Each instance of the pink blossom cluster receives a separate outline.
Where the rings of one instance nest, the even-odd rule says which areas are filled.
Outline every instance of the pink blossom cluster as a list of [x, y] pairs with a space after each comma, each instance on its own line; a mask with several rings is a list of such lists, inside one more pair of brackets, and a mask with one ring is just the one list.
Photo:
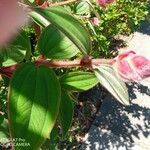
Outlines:
[[141, 55], [137, 54], [133, 51], [126, 51], [124, 52], [119, 54], [113, 61], [113, 65], [115, 69], [121, 78], [125, 81], [133, 81], [137, 82], [149, 77], [150, 77], [150, 59], [147, 58]]
[[105, 7], [109, 4], [115, 1], [113, 0], [96, 0], [97, 4], [98, 4], [102, 7]]

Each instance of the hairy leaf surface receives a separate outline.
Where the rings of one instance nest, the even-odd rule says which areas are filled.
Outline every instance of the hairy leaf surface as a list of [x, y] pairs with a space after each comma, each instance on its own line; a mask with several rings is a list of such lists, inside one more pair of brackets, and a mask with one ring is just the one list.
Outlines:
[[49, 26], [45, 28], [40, 37], [38, 44], [38, 48], [41, 54], [47, 57], [47, 58], [56, 59], [65, 59], [70, 58], [76, 55], [79, 51], [78, 49], [71, 40], [60, 31], [54, 26], [53, 25], [49, 25]]
[[82, 53], [86, 55], [86, 54], [90, 52], [91, 48], [91, 43], [89, 35], [87, 31], [83, 25], [80, 22], [67, 12], [67, 10], [62, 7], [54, 7], [52, 8], [47, 9], [39, 8], [34, 8], [30, 15], [34, 20], [36, 22], [42, 26], [49, 26], [47, 25], [52, 24], [54, 25], [63, 33], [77, 46]]
[[89, 72], [71, 72], [67, 74], [66, 74], [60, 78], [60, 82], [63, 88], [71, 91], [84, 91], [89, 89], [95, 86], [98, 82], [97, 78], [96, 77], [93, 73]]
[[36, 67], [34, 64], [30, 63], [29, 64], [25, 64], [18, 68], [11, 80], [9, 95], [9, 110], [10, 130], [12, 138], [21, 138], [25, 140], [25, 142], [30, 144], [30, 146], [26, 147], [15, 147], [15, 150], [16, 149], [23, 150], [21, 149], [37, 150], [39, 147], [48, 136], [53, 127], [54, 126], [59, 109], [60, 101], [60, 86], [56, 76], [52, 70], [44, 66], [40, 66]]
[[117, 100], [123, 104], [128, 105], [129, 103], [129, 97], [126, 85], [125, 84], [116, 74], [113, 68], [111, 67], [113, 66], [107, 65], [101, 65], [97, 66], [94, 66], [95, 70], [95, 74], [97, 77], [100, 83], [101, 84], [114, 96]]

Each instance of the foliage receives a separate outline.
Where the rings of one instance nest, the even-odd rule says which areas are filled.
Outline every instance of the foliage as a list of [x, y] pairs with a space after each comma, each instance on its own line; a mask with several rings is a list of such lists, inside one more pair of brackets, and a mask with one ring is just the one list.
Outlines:
[[[82, 7], [83, 9], [86, 5], [86, 9], [85, 8], [83, 12], [82, 10], [82, 15], [84, 16], [86, 15], [88, 19], [84, 19], [84, 20], [90, 28], [93, 42], [93, 49], [92, 54], [96, 57], [109, 57], [111, 56], [110, 47], [114, 37], [119, 34], [128, 35], [129, 35], [138, 29], [138, 28], [149, 12], [149, 0], [135, 0], [137, 1], [129, 0], [116, 0], [116, 1], [106, 7], [107, 8], [99, 7], [98, 5], [92, 6], [95, 8], [89, 10], [91, 10], [90, 14], [89, 11], [87, 4], [85, 3]], [[94, 25], [92, 19], [93, 17], [97, 17], [99, 20], [99, 25]], [[81, 3], [79, 3], [80, 7], [76, 5], [75, 11], [78, 15], [76, 8], [77, 9], [81, 10]], [[91, 19], [91, 22], [88, 21]], [[85, 9], [86, 10], [86, 14], [85, 11]]]
[[[87, 1], [77, 2], [68, 6], [62, 6], [46, 8], [34, 7], [41, 1], [29, 0], [25, 0], [26, 4], [30, 4], [30, 10], [28, 13], [29, 17], [34, 21], [32, 25], [22, 28], [14, 40], [9, 43], [7, 47], [1, 48], [0, 55], [1, 66], [0, 71], [2, 75], [2, 82], [0, 94], [1, 98], [0, 104], [2, 108], [0, 114], [0, 128], [4, 134], [0, 134], [5, 139], [11, 137], [12, 147], [17, 150], [29, 149], [34, 150], [41, 148], [45, 149], [46, 145], [51, 147], [52, 150], [57, 145], [53, 144], [49, 145], [49, 141], [57, 141], [61, 138], [57, 135], [61, 135], [62, 139], [69, 136], [67, 134], [71, 126], [74, 113], [74, 108], [76, 100], [74, 93], [89, 90], [100, 82], [120, 103], [127, 105], [129, 104], [129, 97], [125, 83], [119, 78], [111, 64], [92, 65], [90, 56], [94, 56], [105, 57], [105, 54], [108, 54], [108, 47], [113, 37], [118, 34], [129, 34], [137, 28], [147, 13], [147, 1], [138, 2], [118, 0], [105, 8], [98, 6], [94, 3]], [[81, 68], [77, 68], [74, 64], [75, 69], [63, 69], [58, 67], [67, 67], [68, 62], [80, 63]], [[92, 17], [97, 16], [100, 22], [100, 26], [95, 26], [91, 22]], [[9, 85], [8, 96], [8, 111], [6, 107], [6, 96], [8, 87]], [[64, 61], [54, 61], [59, 59]], [[73, 60], [78, 57], [78, 60]], [[1, 144], [5, 141], [0, 141]], [[7, 124], [9, 127], [9, 134], [8, 129]], [[57, 130], [59, 126], [60, 131]], [[66, 61], [67, 59], [71, 61]]]
[[125, 35], [129, 35], [138, 29], [138, 28], [143, 20], [145, 20], [146, 15], [147, 17], [148, 11], [149, 1], [147, 0], [139, 0], [135, 1], [131, 0], [117, 0], [117, 2], [110, 5], [105, 9], [97, 8], [99, 7], [96, 8], [100, 16], [100, 27], [97, 27], [96, 29], [96, 33], [98, 33], [97, 38], [102, 47], [102, 51], [104, 51], [104, 55], [108, 55], [109, 53], [109, 48], [113, 38], [114, 38], [115, 35], [121, 34]]

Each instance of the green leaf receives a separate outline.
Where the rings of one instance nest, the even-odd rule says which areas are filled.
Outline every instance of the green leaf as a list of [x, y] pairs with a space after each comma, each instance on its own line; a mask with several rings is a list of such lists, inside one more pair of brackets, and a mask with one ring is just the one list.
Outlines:
[[0, 51], [0, 61], [1, 61], [3, 66], [8, 66], [13, 65], [22, 61], [23, 61], [23, 60], [25, 57], [25, 51], [21, 51], [17, 49], [17, 48], [12, 46], [12, 47], [1, 50]]
[[45, 28], [40, 37], [38, 44], [38, 48], [41, 54], [47, 57], [47, 58], [56, 59], [65, 59], [70, 58], [74, 56], [78, 53], [78, 49], [71, 40], [60, 31], [54, 26], [53, 25], [49, 25], [49, 26]]
[[75, 10], [76, 14], [80, 15], [87, 14], [90, 12], [90, 8], [89, 4], [85, 1], [81, 1], [83, 2], [77, 3], [77, 5], [75, 5]]
[[30, 64], [25, 64], [18, 68], [13, 76], [10, 84], [9, 99], [9, 118], [10, 122], [9, 126], [10, 126], [11, 137], [14, 138], [22, 138], [27, 144], [31, 145], [27, 147], [15, 147], [15, 149], [22, 150], [28, 149], [29, 150], [37, 150], [39, 147], [49, 135], [49, 134], [53, 127], [55, 123], [59, 110], [61, 92], [60, 91], [60, 86], [56, 76], [52, 70], [44, 66], [41, 66], [37, 67], [33, 64], [29, 63]]
[[24, 3], [31, 6], [36, 6], [36, 0], [23, 0]]
[[34, 3], [36, 1], [34, 0], [27, 0], [31, 3]]
[[58, 147], [57, 147], [59, 143], [60, 139], [58, 138], [60, 137], [59, 134], [59, 129], [55, 127], [54, 127], [51, 132], [50, 135], [50, 136], [41, 147], [42, 150], [47, 150], [45, 149], [50, 150], [58, 150]]
[[63, 137], [65, 137], [71, 125], [74, 111], [73, 100], [69, 94], [65, 91], [62, 91], [61, 101], [60, 108], [59, 116], [61, 124]]
[[31, 16], [35, 21], [36, 22], [43, 26], [46, 26], [50, 24], [51, 23], [55, 26], [63, 33], [78, 47], [81, 52], [85, 55], [90, 52], [91, 48], [91, 43], [89, 35], [87, 31], [83, 25], [76, 19], [71, 15], [62, 7], [54, 7], [52, 8], [47, 9], [39, 8], [33, 8], [34, 11], [30, 14]]
[[4, 119], [4, 118], [1, 114], [0, 116], [0, 125], [1, 125]]
[[36, 11], [32, 11], [30, 14], [30, 15], [34, 21], [36, 23], [42, 27], [43, 27], [43, 28], [48, 26], [49, 24], [50, 26], [50, 21], [45, 18], [37, 12]]
[[16, 47], [17, 49], [27, 51], [25, 50], [30, 50], [31, 48], [30, 40], [28, 36], [25, 31], [21, 31], [11, 45]]
[[28, 60], [28, 58], [29, 60], [32, 54], [31, 51], [31, 46], [30, 39], [26, 32], [24, 31], [22, 31], [17, 37], [13, 43], [12, 45], [16, 47], [18, 50], [26, 51], [26, 54], [24, 59]]
[[9, 44], [9, 46], [0, 50], [0, 61], [1, 61], [3, 66], [9, 66], [20, 62], [24, 60], [22, 59], [26, 59], [27, 56], [26, 53], [30, 53], [31, 51], [31, 47], [29, 38], [23, 30], [22, 33], [21, 31], [13, 42]]
[[0, 143], [4, 143], [3, 144], [8, 142], [9, 140], [9, 134], [8, 130], [9, 132], [8, 127], [8, 120], [4, 118], [0, 125]]
[[107, 65], [100, 65], [98, 66], [93, 66], [95, 74], [97, 77], [101, 85], [103, 85], [117, 100], [123, 104], [128, 105], [129, 105], [129, 97], [126, 85], [125, 84], [117, 75], [112, 67], [113, 66]]
[[96, 77], [93, 73], [89, 72], [72, 72], [68, 73], [62, 76], [60, 79], [61, 86], [65, 89], [72, 91], [85, 91], [95, 86], [98, 82], [97, 78]]

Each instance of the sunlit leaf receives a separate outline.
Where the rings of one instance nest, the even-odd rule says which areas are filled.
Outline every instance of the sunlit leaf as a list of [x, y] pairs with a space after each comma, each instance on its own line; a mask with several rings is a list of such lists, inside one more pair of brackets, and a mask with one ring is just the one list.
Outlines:
[[76, 14], [80, 15], [87, 14], [90, 12], [90, 7], [88, 3], [86, 1], [82, 1], [82, 2], [76, 4], [75, 6], [75, 10]]
[[9, 142], [9, 138], [8, 140], [9, 136], [8, 124], [8, 120], [5, 118], [2, 119], [2, 117], [0, 117], [1, 121], [0, 126], [0, 144], [3, 143], [3, 144]]
[[47, 57], [47, 58], [56, 59], [65, 59], [70, 58], [74, 56], [78, 53], [79, 50], [78, 49], [71, 40], [60, 31], [54, 26], [53, 25], [49, 25], [49, 26], [45, 28], [40, 37], [38, 44], [38, 48], [41, 54]]
[[36, 22], [42, 26], [48, 26], [50, 23], [54, 25], [63, 33], [76, 45], [83, 54], [86, 54], [90, 52], [91, 48], [91, 43], [89, 35], [87, 31], [83, 25], [80, 22], [67, 12], [67, 10], [62, 7], [54, 7], [52, 8], [47, 9], [39, 8], [33, 8], [33, 12], [31, 12], [31, 16], [34, 20]]
[[117, 100], [123, 104], [128, 105], [129, 103], [129, 97], [126, 85], [125, 84], [116, 74], [116, 73], [112, 67], [113, 66], [107, 65], [100, 65], [98, 66], [93, 66], [94, 68], [95, 74], [97, 77], [101, 85], [103, 85]]
[[37, 67], [33, 64], [29, 63], [30, 64], [25, 64], [18, 68], [14, 75], [13, 76], [10, 84], [9, 99], [9, 123], [11, 135], [12, 138], [21, 138], [25, 140], [25, 142], [31, 144], [27, 147], [15, 147], [15, 149], [19, 149], [20, 150], [24, 149], [33, 150], [37, 150], [39, 147], [48, 136], [54, 125], [56, 120], [59, 109], [60, 99], [60, 86], [56, 76], [52, 70], [44, 66], [41, 66]]
[[63, 88], [71, 91], [85, 91], [95, 86], [98, 82], [97, 78], [96, 77], [93, 73], [89, 72], [71, 72], [66, 74], [60, 78], [60, 82]]

